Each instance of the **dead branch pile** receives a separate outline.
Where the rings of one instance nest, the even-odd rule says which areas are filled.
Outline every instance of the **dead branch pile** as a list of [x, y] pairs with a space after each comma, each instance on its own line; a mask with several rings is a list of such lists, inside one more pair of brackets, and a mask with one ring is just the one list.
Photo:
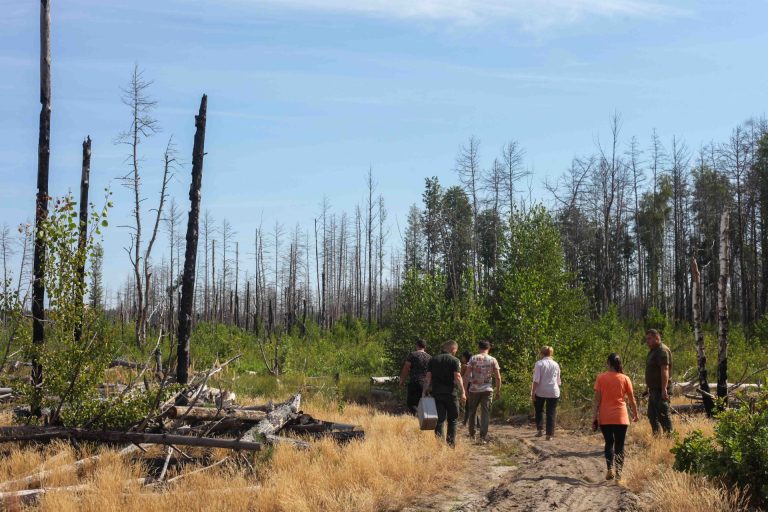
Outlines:
[[[0, 427], [0, 442], [46, 442], [56, 439], [110, 444], [124, 447], [120, 453], [127, 454], [151, 445], [164, 445], [168, 451], [159, 477], [145, 479], [144, 485], [156, 485], [164, 480], [171, 454], [178, 453], [187, 460], [193, 460], [178, 447], [222, 448], [245, 452], [261, 451], [266, 445], [285, 444], [300, 448], [308, 448], [310, 440], [327, 437], [341, 443], [364, 438], [364, 432], [358, 426], [317, 420], [301, 411], [301, 394], [296, 394], [285, 402], [245, 406], [236, 405], [234, 393], [207, 386], [210, 377], [223, 369], [234, 358], [208, 371], [195, 375], [188, 386], [157, 406], [153, 412], [142, 420], [123, 430], [109, 430], [82, 428], [70, 428], [52, 425], [43, 426], [25, 425]], [[0, 505], [8, 498], [34, 500], [47, 492], [42, 471], [28, 477], [9, 482], [0, 482]], [[55, 472], [78, 472], [85, 468], [92, 467], [99, 456], [93, 456], [76, 462]], [[218, 461], [205, 466], [210, 468], [223, 462]], [[26, 488], [23, 492], [9, 490], [19, 487]], [[81, 486], [74, 486], [73, 490], [82, 491]], [[167, 384], [163, 381], [159, 384], [161, 389]]]

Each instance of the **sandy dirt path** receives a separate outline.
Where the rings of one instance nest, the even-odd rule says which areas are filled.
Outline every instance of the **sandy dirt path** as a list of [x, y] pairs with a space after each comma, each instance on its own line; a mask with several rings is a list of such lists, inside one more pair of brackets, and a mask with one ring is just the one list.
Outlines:
[[[587, 436], [561, 431], [556, 438], [550, 441], [535, 437], [535, 431], [529, 427], [520, 427], [505, 425], [493, 425], [491, 430], [492, 442], [472, 449], [470, 468], [486, 468], [481, 472], [468, 471], [456, 486], [405, 509], [411, 512], [427, 512], [524, 511], [528, 512], [561, 511], [575, 512], [622, 511], [632, 512], [641, 510], [636, 496], [626, 488], [612, 481], [604, 481], [605, 469], [600, 435]], [[466, 431], [461, 429], [460, 434], [466, 436]]]

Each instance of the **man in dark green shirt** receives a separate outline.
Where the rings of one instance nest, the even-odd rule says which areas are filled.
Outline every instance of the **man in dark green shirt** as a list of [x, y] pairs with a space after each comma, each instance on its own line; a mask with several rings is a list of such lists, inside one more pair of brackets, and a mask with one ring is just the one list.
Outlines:
[[662, 343], [660, 333], [654, 329], [649, 329], [646, 333], [646, 343], [650, 349], [646, 361], [645, 379], [649, 394], [648, 403], [648, 418], [655, 436], [663, 432], [669, 434], [672, 430], [672, 426], [670, 414], [670, 399], [671, 381], [670, 377], [672, 362], [671, 352], [667, 346]]
[[424, 390], [424, 394], [430, 393], [435, 400], [437, 408], [438, 418], [435, 432], [438, 437], [443, 438], [443, 426], [447, 419], [448, 424], [446, 440], [451, 447], [455, 445], [456, 430], [459, 411], [458, 395], [457, 390], [461, 392], [461, 402], [466, 401], [466, 395], [460, 371], [461, 363], [455, 356], [459, 345], [454, 341], [446, 341], [442, 347], [442, 353], [434, 357], [429, 361]]

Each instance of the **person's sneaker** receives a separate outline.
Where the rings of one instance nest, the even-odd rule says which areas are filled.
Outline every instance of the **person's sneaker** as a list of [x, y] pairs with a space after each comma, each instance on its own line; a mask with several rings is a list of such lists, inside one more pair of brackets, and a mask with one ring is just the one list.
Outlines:
[[613, 480], [615, 477], [613, 469], [608, 469], [606, 473], [606, 480]]
[[537, 437], [541, 437], [543, 436], [543, 432], [542, 430], [538, 430], [536, 436]]

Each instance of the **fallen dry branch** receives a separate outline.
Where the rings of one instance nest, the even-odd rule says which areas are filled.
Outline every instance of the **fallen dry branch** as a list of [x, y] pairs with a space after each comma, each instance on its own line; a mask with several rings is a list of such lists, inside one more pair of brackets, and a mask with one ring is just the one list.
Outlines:
[[26, 426], [22, 427], [0, 427], [0, 442], [31, 441], [47, 441], [59, 439], [113, 443], [123, 444], [128, 443], [173, 445], [231, 449], [236, 450], [258, 451], [263, 448], [263, 443], [246, 440], [239, 440], [216, 438], [197, 437], [173, 434], [157, 433], [89, 430], [72, 428], [42, 427]]
[[[101, 455], [96, 455], [79, 460], [67, 465], [40, 471], [19, 479], [0, 483], [0, 491], [5, 491], [14, 487], [22, 487], [27, 488], [40, 487], [44, 481], [54, 476], [71, 473], [79, 473], [87, 470], [93, 467], [101, 459]], [[118, 454], [122, 456], [133, 453], [143, 448], [140, 446], [132, 444], [122, 449]]]
[[296, 394], [292, 399], [285, 403], [278, 406], [272, 411], [267, 414], [267, 416], [244, 434], [241, 439], [247, 442], [254, 442], [258, 439], [266, 438], [264, 437], [275, 434], [281, 430], [289, 421], [293, 419], [299, 414], [301, 401], [301, 394]]
[[194, 407], [190, 408], [186, 406], [172, 406], [167, 411], [167, 416], [172, 419], [184, 417], [185, 419], [199, 421], [207, 421], [223, 419], [229, 419], [238, 420], [244, 422], [257, 422], [266, 418], [267, 412], [252, 410], [245, 410], [240, 408], [227, 410], [208, 407]]

